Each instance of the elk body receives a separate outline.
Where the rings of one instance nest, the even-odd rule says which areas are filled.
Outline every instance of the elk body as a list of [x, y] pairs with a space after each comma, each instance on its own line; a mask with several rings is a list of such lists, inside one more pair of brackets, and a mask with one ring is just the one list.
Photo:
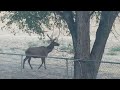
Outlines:
[[25, 52], [26, 56], [23, 62], [23, 69], [24, 67], [25, 61], [28, 60], [29, 65], [31, 68], [32, 69], [33, 69], [30, 63], [32, 57], [33, 58], [41, 58], [42, 63], [41, 64], [38, 69], [44, 64], [44, 67], [46, 70], [45, 59], [48, 55], [54, 48], [54, 46], [59, 46], [59, 43], [55, 42], [55, 39], [53, 40], [49, 37], [51, 39], [51, 43], [47, 46], [46, 47], [44, 46], [36, 47], [32, 47], [28, 48]]

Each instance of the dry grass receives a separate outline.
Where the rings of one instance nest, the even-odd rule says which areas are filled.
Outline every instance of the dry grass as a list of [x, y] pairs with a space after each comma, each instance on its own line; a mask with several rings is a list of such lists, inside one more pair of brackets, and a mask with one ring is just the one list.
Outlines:
[[[51, 78], [57, 79], [66, 78], [66, 69], [65, 64], [66, 62], [62, 60], [51, 59], [47, 59], [46, 62], [48, 64], [47, 67], [49, 69], [45, 70], [44, 70], [43, 66], [40, 70], [37, 69], [39, 65], [41, 62], [41, 60], [37, 59], [33, 59], [31, 60], [31, 64], [32, 64], [34, 68], [32, 71], [28, 65], [27, 61], [26, 63], [25, 68], [21, 73], [21, 67], [20, 62], [21, 64], [20, 57], [18, 56], [12, 56], [4, 55], [0, 55], [1, 59], [0, 60], [0, 78], [3, 79], [41, 79], [46, 78], [50, 79]], [[22, 33], [18, 33], [17, 36], [12, 35], [8, 30], [0, 30], [0, 52], [7, 53], [17, 53], [24, 54], [24, 51], [30, 46], [39, 46], [43, 45], [47, 46], [49, 44], [47, 43], [43, 43], [43, 41], [39, 40], [36, 35], [34, 36], [29, 36], [26, 34]], [[112, 33], [111, 33], [107, 42], [105, 52], [103, 56], [103, 61], [109, 61], [120, 62], [120, 44], [119, 42]], [[72, 40], [70, 36], [65, 36], [61, 35], [59, 39], [60, 47], [56, 47], [56, 48], [53, 52], [48, 55], [50, 56], [63, 57], [67, 57], [72, 58], [73, 56], [73, 54], [68, 52], [72, 51], [72, 48], [67, 46], [70, 44], [72, 44]], [[120, 65], [108, 64], [101, 64], [100, 69], [98, 74], [98, 78], [120, 78]], [[97, 27], [94, 27], [95, 25], [94, 21], [92, 21], [90, 34], [91, 38], [91, 49], [92, 47], [95, 39], [95, 35]], [[114, 30], [113, 31], [118, 38], [119, 40], [119, 35], [117, 34], [118, 32], [120, 35], [120, 28], [119, 24], [120, 24], [117, 20], [116, 22], [116, 29]], [[71, 76], [71, 74], [73, 75], [73, 67], [71, 68], [69, 68], [69, 75]], [[62, 50], [66, 50], [64, 52], [60, 51]], [[45, 41], [49, 40], [48, 39], [47, 37]], [[71, 73], [71, 69], [72, 69], [72, 73]], [[117, 33], [115, 32], [117, 31]], [[69, 77], [71, 78], [73, 77]], [[71, 67], [71, 64], [70, 65]]]

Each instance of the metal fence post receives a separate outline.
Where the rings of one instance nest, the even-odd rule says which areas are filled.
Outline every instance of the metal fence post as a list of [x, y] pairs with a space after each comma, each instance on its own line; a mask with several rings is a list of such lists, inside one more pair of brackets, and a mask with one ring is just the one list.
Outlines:
[[21, 55], [21, 71], [22, 73], [23, 61], [23, 55]]
[[66, 59], [66, 69], [67, 79], [69, 77], [68, 74], [68, 59]]
[[72, 71], [73, 71], [71, 66], [71, 77], [73, 76], [73, 72]]

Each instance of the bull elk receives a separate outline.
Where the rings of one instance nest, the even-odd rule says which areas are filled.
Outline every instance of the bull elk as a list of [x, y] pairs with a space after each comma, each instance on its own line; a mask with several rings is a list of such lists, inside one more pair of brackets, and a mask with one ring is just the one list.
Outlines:
[[41, 58], [42, 63], [41, 64], [38, 69], [40, 69], [43, 64], [44, 64], [44, 68], [46, 69], [45, 59], [48, 55], [54, 48], [54, 46], [59, 46], [59, 43], [55, 42], [55, 41], [57, 38], [54, 39], [50, 38], [48, 34], [47, 35], [50, 39], [51, 43], [47, 46], [46, 47], [44, 46], [36, 47], [32, 47], [28, 48], [25, 52], [26, 57], [25, 58], [23, 61], [23, 68], [24, 70], [24, 65], [26, 60], [28, 60], [28, 63], [31, 68], [32, 69], [33, 69], [30, 63], [32, 57], [33, 58]]

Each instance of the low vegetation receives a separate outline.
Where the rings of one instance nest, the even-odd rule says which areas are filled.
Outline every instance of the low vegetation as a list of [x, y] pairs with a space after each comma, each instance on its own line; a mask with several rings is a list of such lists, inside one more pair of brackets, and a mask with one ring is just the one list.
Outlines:
[[120, 46], [116, 46], [116, 47], [111, 48], [107, 54], [108, 55], [117, 55], [120, 50]]
[[113, 52], [120, 51], [120, 46], [115, 46], [117, 47], [114, 47], [110, 50]]

